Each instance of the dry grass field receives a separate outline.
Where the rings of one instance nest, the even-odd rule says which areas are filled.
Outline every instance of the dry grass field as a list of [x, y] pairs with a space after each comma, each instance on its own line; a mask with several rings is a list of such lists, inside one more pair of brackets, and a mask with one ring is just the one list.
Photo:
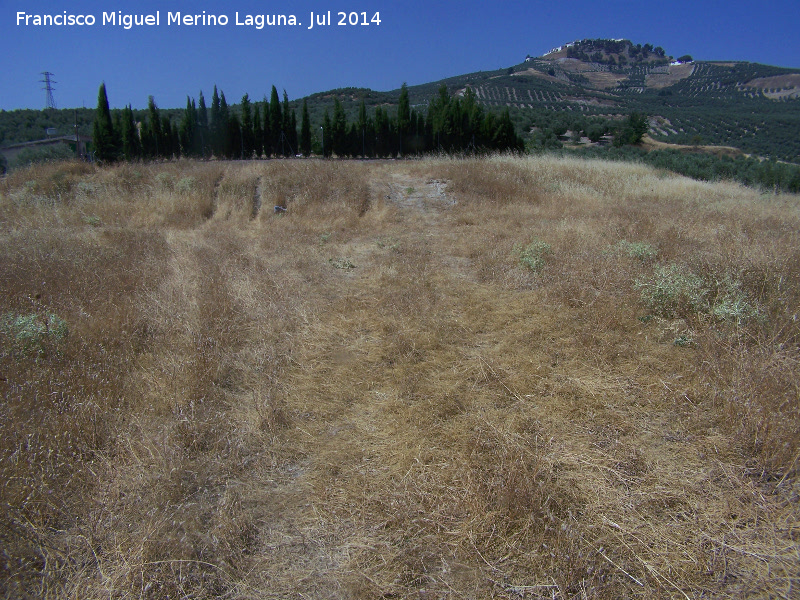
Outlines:
[[800, 587], [800, 197], [768, 194], [729, 183], [700, 183], [638, 165], [562, 159], [496, 157], [483, 160], [436, 159], [398, 162], [281, 161], [95, 166], [68, 164], [33, 167], [0, 180], [0, 470], [0, 595], [4, 598], [151, 599], [501, 598], [518, 599], [798, 598]]

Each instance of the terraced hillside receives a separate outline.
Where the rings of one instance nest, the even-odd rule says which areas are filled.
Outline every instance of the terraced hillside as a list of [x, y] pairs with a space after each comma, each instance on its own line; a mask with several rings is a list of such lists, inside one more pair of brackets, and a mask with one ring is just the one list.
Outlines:
[[796, 134], [800, 129], [800, 80], [800, 71], [747, 63], [698, 63], [670, 66], [658, 65], [612, 68], [607, 65], [583, 63], [574, 59], [540, 59], [517, 65], [512, 73], [495, 73], [473, 85], [481, 101], [488, 107], [512, 107], [517, 124], [542, 124], [558, 118], [622, 116], [636, 110], [667, 126], [653, 128], [652, 135], [661, 141], [682, 144], [702, 143], [737, 147], [749, 153], [800, 163], [800, 140]]
[[[474, 89], [479, 100], [487, 109], [499, 110], [508, 107], [520, 132], [526, 135], [532, 127], [545, 128], [556, 122], [571, 122], [581, 118], [616, 119], [635, 111], [648, 115], [654, 124], [651, 134], [660, 141], [681, 144], [708, 144], [737, 147], [746, 153], [800, 163], [800, 139], [795, 133], [800, 130], [800, 70], [743, 62], [695, 62], [671, 65], [666, 60], [620, 65], [570, 58], [562, 51], [531, 59], [507, 69], [474, 73], [409, 87], [412, 104], [422, 111], [443, 84], [453, 94], [461, 93], [468, 86]], [[336, 90], [315, 96], [313, 104], [319, 113], [338, 97], [353, 116], [362, 97], [370, 105], [395, 105], [400, 91], [383, 93], [355, 90]]]

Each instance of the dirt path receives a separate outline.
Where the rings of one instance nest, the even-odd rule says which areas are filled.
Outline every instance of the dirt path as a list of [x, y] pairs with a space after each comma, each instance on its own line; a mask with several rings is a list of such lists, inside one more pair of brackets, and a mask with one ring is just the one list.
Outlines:
[[390, 174], [387, 180], [379, 184], [375, 184], [377, 188], [385, 186], [387, 192], [386, 196], [388, 200], [405, 209], [414, 209], [424, 212], [438, 211], [455, 204], [455, 199], [447, 194], [448, 181], [414, 176], [395, 172]]

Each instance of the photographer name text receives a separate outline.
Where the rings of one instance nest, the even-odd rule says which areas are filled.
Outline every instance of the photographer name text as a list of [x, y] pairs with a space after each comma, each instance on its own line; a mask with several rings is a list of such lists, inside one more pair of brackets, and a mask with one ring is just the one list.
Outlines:
[[381, 20], [379, 12], [356, 11], [344, 12], [331, 10], [324, 12], [310, 12], [309, 19], [300, 21], [298, 16], [291, 14], [248, 14], [236, 12], [233, 17], [223, 14], [209, 14], [204, 11], [200, 14], [189, 14], [181, 12], [168, 12], [162, 17], [161, 11], [149, 14], [128, 14], [121, 11], [111, 12], [104, 12], [98, 17], [92, 14], [72, 14], [65, 11], [58, 14], [30, 14], [23, 11], [16, 12], [16, 26], [27, 27], [91, 27], [95, 26], [118, 27], [127, 30], [140, 27], [158, 27], [164, 25], [170, 27], [225, 27], [230, 25], [248, 27], [260, 30], [266, 27], [304, 27], [309, 30], [333, 26], [380, 26]]

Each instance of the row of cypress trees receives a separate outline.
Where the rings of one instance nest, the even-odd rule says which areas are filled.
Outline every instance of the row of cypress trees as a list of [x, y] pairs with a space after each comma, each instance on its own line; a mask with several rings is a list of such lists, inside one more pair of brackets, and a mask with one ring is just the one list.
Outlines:
[[109, 105], [104, 82], [98, 91], [98, 103], [93, 129], [95, 159], [102, 161], [172, 158], [180, 156], [206, 158], [210, 157], [225, 158], [288, 156], [298, 147], [296, 111], [289, 109], [288, 97], [285, 91], [282, 105], [278, 97], [278, 92], [273, 85], [270, 102], [251, 103], [247, 94], [242, 99], [238, 114], [230, 109], [224, 94], [215, 85], [210, 110], [201, 91], [198, 102], [189, 97], [181, 119], [177, 122], [160, 113], [153, 97], [149, 97], [147, 114], [137, 123], [130, 104], [112, 117]]
[[[224, 94], [215, 85], [210, 110], [201, 91], [198, 102], [189, 97], [179, 122], [160, 114], [153, 97], [149, 98], [147, 113], [137, 124], [131, 105], [111, 115], [104, 82], [99, 89], [97, 111], [93, 127], [95, 158], [101, 161], [132, 160], [181, 157], [254, 158], [287, 157], [299, 153], [308, 157], [312, 152], [312, 135], [307, 101], [303, 102], [299, 134], [296, 110], [290, 108], [286, 91], [281, 102], [276, 87], [272, 86], [270, 99], [253, 103], [245, 93], [236, 112], [228, 105]], [[517, 136], [507, 108], [499, 116], [485, 111], [470, 88], [461, 96], [451, 96], [444, 84], [428, 105], [426, 114], [411, 108], [407, 86], [403, 83], [396, 112], [378, 105], [370, 116], [362, 99], [355, 120], [349, 123], [342, 103], [335, 97], [332, 116], [326, 108], [314, 150], [327, 157], [394, 157], [436, 152], [522, 151], [524, 142]]]
[[525, 145], [516, 133], [507, 108], [499, 117], [483, 109], [472, 89], [468, 87], [463, 96], [451, 96], [443, 84], [438, 93], [427, 105], [427, 113], [411, 108], [407, 86], [403, 83], [396, 113], [379, 106], [375, 108], [374, 115], [370, 117], [362, 99], [355, 121], [348, 123], [341, 102], [335, 98], [332, 119], [326, 109], [323, 120], [323, 132], [330, 132], [322, 150], [325, 156], [379, 157], [416, 155], [435, 152], [458, 153], [480, 153], [489, 151], [522, 150]]

